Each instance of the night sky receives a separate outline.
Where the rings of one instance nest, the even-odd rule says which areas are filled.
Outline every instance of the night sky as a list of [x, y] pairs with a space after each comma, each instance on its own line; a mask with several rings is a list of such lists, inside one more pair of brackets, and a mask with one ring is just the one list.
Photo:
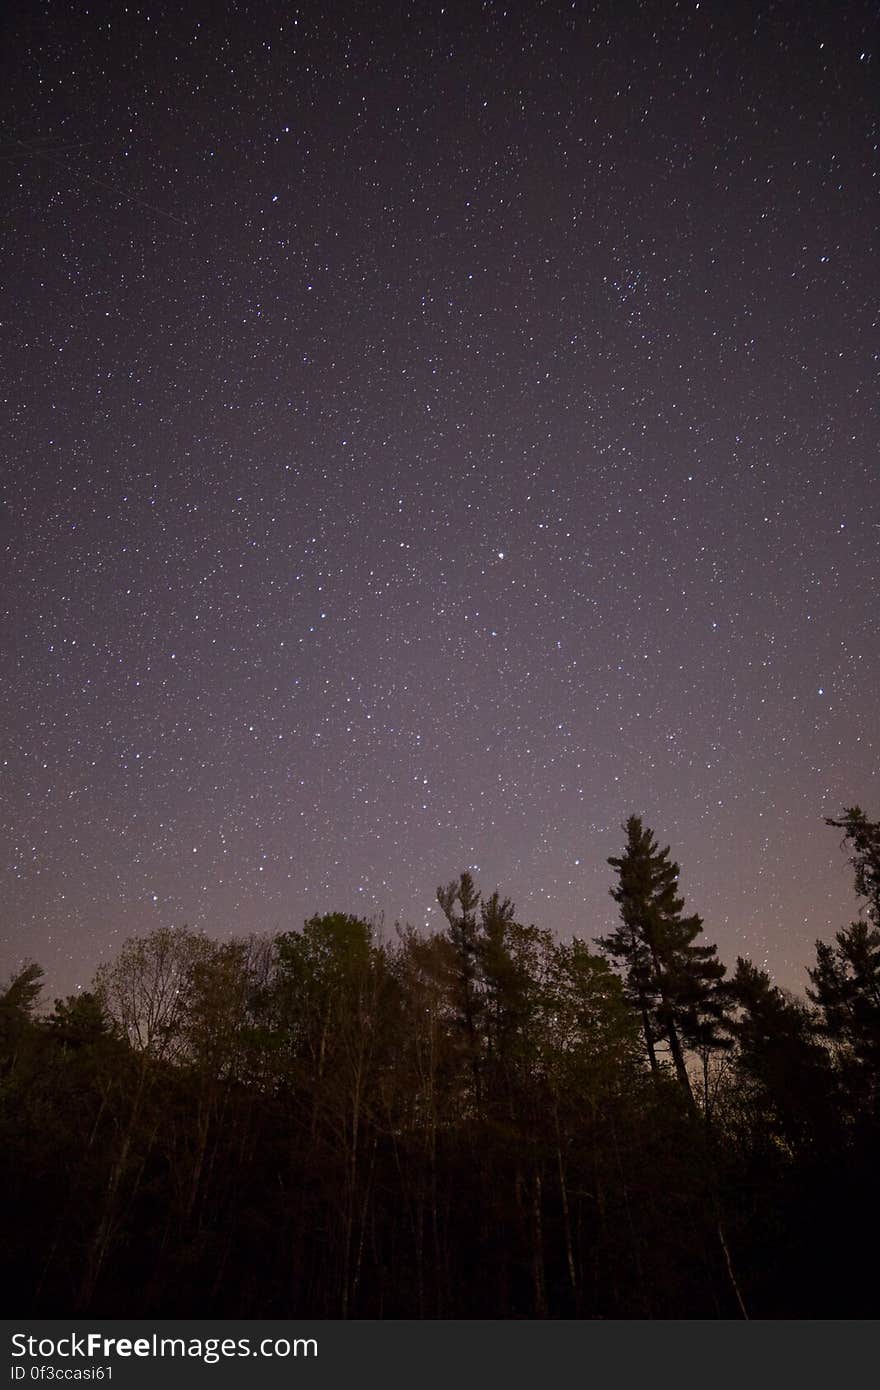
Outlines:
[[814, 947], [855, 915], [851, 873], [827, 816], [854, 802], [880, 815], [880, 479], [875, 380], [877, 45], [869, 3], [515, 3], [252, 4], [8, 3], [3, 34], [4, 396], [0, 531], [3, 742], [0, 974], [36, 957], [56, 994], [85, 985], [128, 936], [185, 923], [215, 936], [295, 929], [311, 913], [338, 910], [439, 927], [435, 888], [470, 867], [481, 887], [513, 897], [521, 920], [591, 938], [615, 921], [607, 856], [622, 850], [624, 817], [641, 813], [682, 865], [682, 891], [730, 968], [740, 952], [799, 990]]

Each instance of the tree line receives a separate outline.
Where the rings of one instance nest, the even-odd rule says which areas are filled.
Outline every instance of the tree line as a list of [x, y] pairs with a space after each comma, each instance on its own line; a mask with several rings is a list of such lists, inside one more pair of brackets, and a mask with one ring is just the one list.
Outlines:
[[390, 937], [361, 917], [332, 912], [272, 938], [213, 939], [181, 927], [129, 940], [88, 989], [40, 1010], [41, 969], [27, 964], [0, 994], [0, 1187], [4, 1209], [1, 1264], [17, 1313], [35, 1315], [440, 1318], [827, 1318], [877, 1315], [870, 1269], [879, 1237], [875, 1180], [880, 1156], [880, 825], [854, 806], [827, 824], [842, 831], [861, 905], [859, 918], [818, 947], [803, 1000], [742, 957], [729, 975], [679, 891], [679, 867], [638, 816], [626, 821], [623, 852], [609, 860], [619, 925], [605, 938], [561, 940], [519, 920], [510, 899], [480, 893], [469, 872], [437, 890], [444, 928], [427, 936], [403, 927]]

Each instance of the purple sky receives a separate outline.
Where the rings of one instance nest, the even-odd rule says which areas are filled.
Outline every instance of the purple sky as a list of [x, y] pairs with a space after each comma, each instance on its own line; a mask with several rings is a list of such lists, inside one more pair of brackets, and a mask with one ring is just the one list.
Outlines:
[[607, 856], [621, 851], [625, 816], [640, 813], [682, 865], [682, 891], [729, 967], [740, 952], [799, 989], [817, 936], [829, 937], [855, 914], [850, 870], [825, 817], [856, 801], [880, 815], [880, 478], [876, 405], [876, 33], [869, 3], [346, 4], [10, 4], [5, 17], [3, 134], [5, 405], [0, 512], [3, 719], [0, 974], [32, 956], [47, 968], [50, 995], [75, 989], [131, 935], [182, 922], [216, 935], [294, 928], [315, 911], [343, 910], [439, 926], [434, 889], [469, 866], [481, 886], [513, 897], [523, 920], [592, 938], [614, 921]]

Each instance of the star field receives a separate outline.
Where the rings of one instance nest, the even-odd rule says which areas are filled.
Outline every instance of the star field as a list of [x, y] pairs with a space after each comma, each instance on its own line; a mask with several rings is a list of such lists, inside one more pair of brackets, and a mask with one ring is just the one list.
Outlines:
[[467, 867], [539, 925], [592, 938], [613, 921], [606, 856], [620, 852], [624, 817], [640, 813], [681, 863], [683, 892], [728, 966], [740, 952], [800, 989], [813, 944], [852, 918], [851, 874], [824, 818], [855, 802], [878, 812], [880, 504], [876, 402], [876, 29], [868, 4], [283, 4], [12, 4], [6, 20], [2, 160], [6, 222], [2, 629], [2, 966], [39, 959], [57, 994], [83, 985], [128, 936], [184, 922], [215, 935], [292, 929], [313, 912], [339, 910], [439, 926], [434, 889]]

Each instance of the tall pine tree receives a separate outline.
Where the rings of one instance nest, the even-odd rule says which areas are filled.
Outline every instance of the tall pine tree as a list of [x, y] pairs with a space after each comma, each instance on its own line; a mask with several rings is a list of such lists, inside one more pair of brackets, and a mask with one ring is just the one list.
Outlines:
[[669, 847], [660, 850], [652, 831], [644, 826], [640, 817], [630, 816], [624, 827], [627, 838], [624, 855], [607, 860], [618, 874], [618, 884], [609, 891], [620, 908], [621, 923], [611, 935], [597, 939], [598, 944], [625, 972], [627, 991], [641, 1018], [651, 1070], [660, 1071], [657, 1043], [666, 1042], [677, 1077], [691, 1104], [693, 1097], [684, 1049], [718, 1042], [716, 1030], [724, 1010], [723, 998], [717, 988], [725, 972], [714, 945], [694, 945], [703, 927], [699, 915], [683, 916], [684, 901], [678, 892], [679, 865], [671, 861]]

